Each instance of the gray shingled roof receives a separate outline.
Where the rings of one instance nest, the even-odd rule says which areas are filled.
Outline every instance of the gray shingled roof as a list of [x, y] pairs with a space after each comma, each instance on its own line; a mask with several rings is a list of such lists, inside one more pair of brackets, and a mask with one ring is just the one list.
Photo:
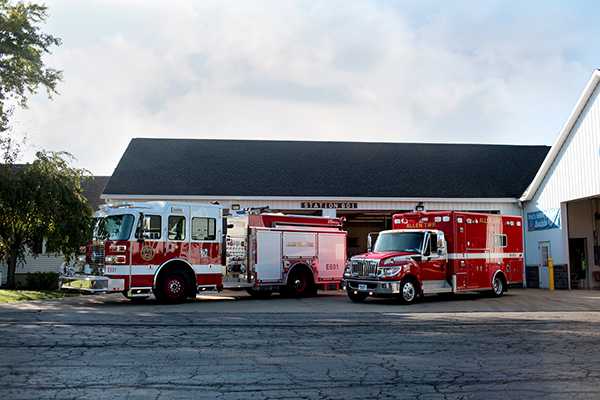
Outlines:
[[99, 205], [105, 203], [100, 197], [106, 185], [110, 178], [109, 176], [93, 176], [90, 180], [84, 181], [82, 185], [83, 194], [89, 202], [90, 206], [94, 211], [98, 209]]
[[548, 151], [549, 146], [523, 146], [501, 145], [335, 142], [179, 139], [152, 139], [138, 138], [131, 141], [104, 190], [106, 195], [173, 195], [246, 196], [296, 196], [454, 198], [518, 198], [530, 183]]

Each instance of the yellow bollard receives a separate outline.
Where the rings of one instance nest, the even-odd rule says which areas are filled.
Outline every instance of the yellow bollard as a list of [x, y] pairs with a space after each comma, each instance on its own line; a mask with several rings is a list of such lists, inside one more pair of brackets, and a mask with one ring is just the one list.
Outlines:
[[548, 257], [547, 264], [548, 268], [549, 286], [549, 290], [553, 291], [555, 289], [554, 284], [554, 268], [553, 261], [552, 257]]

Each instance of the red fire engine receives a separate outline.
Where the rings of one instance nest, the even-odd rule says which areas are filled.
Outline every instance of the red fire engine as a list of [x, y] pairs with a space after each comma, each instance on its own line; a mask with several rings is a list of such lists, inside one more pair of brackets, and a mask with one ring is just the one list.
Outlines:
[[265, 297], [276, 291], [296, 296], [314, 293], [321, 285], [339, 285], [344, 271], [346, 248], [346, 232], [342, 230], [342, 220], [337, 218], [298, 216], [268, 213], [253, 215], [242, 214], [225, 217], [223, 206], [159, 202], [147, 202], [103, 207], [97, 212], [93, 240], [88, 244], [80, 273], [61, 277], [61, 288], [93, 292], [121, 292], [129, 298], [146, 298], [152, 293], [162, 302], [178, 302], [206, 290], [244, 289], [256, 296]]
[[368, 296], [387, 297], [396, 297], [405, 303], [412, 303], [421, 295], [437, 293], [452, 293], [474, 291], [489, 291], [496, 296], [501, 296], [510, 285], [523, 283], [523, 246], [521, 217], [464, 212], [416, 212], [393, 215], [392, 230], [380, 232], [373, 247], [369, 252], [351, 258], [344, 273], [344, 284], [351, 301], [364, 301]]

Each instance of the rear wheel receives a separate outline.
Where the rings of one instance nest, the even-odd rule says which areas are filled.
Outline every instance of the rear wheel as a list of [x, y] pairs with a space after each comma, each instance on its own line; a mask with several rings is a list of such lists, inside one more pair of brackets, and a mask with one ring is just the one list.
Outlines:
[[415, 303], [418, 297], [418, 291], [417, 286], [413, 280], [404, 280], [401, 285], [399, 298], [402, 303], [407, 304], [411, 304]]
[[356, 303], [363, 302], [368, 297], [367, 293], [357, 291], [350, 288], [347, 289], [347, 294], [351, 301], [354, 302], [358, 302]]
[[316, 294], [316, 287], [313, 282], [312, 275], [308, 271], [304, 269], [300, 269], [296, 268], [288, 277], [288, 282], [285, 288], [285, 294], [286, 294], [292, 297], [303, 297], [312, 295]]
[[499, 273], [494, 276], [492, 283], [492, 293], [493, 297], [498, 297], [502, 296], [505, 290], [506, 290], [504, 280], [501, 275], [500, 273]]
[[178, 303], [182, 302], [186, 299], [189, 289], [185, 278], [183, 274], [176, 272], [166, 274], [166, 275], [161, 278], [154, 293], [158, 301], [166, 303]]

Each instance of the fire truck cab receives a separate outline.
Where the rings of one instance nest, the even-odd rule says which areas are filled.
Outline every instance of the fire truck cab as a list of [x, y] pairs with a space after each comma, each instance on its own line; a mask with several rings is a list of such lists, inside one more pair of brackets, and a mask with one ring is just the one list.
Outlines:
[[475, 291], [488, 291], [496, 296], [501, 296], [510, 285], [523, 283], [523, 246], [521, 217], [462, 212], [441, 211], [437, 212], [418, 212], [393, 215], [393, 229], [380, 232], [371, 250], [367, 253], [355, 256], [350, 259], [344, 274], [344, 285], [351, 300], [363, 302], [368, 296], [381, 297], [396, 297], [405, 303], [412, 303], [421, 295], [441, 293], [453, 293]]
[[103, 206], [96, 214], [92, 240], [87, 244], [85, 257], [81, 258], [80, 270], [74, 274], [61, 276], [61, 287], [94, 293], [121, 292], [128, 298], [145, 298], [152, 294], [161, 302], [179, 302], [206, 290], [243, 289], [256, 296], [265, 297], [276, 291], [297, 296], [314, 293], [319, 286], [340, 283], [345, 263], [346, 233], [341, 227], [342, 221], [338, 219], [268, 214], [225, 216], [223, 206], [210, 204], [189, 204], [165, 202], [148, 202]]

